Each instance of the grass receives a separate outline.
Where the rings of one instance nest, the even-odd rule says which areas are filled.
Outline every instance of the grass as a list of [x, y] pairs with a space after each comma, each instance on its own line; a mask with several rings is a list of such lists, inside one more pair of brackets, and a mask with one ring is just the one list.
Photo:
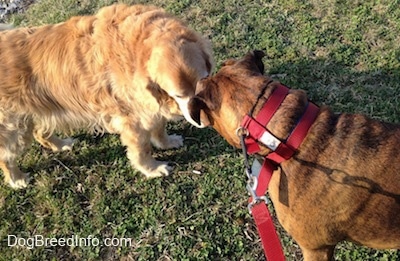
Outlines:
[[[169, 132], [185, 135], [185, 146], [177, 150], [155, 151], [154, 156], [162, 160], [169, 160], [174, 166], [173, 175], [161, 179], [147, 180], [129, 166], [124, 149], [115, 135], [94, 136], [79, 132], [74, 135], [78, 140], [73, 151], [64, 153], [52, 153], [36, 144], [20, 158], [22, 170], [32, 172], [33, 182], [26, 190], [16, 191], [0, 184], [0, 260], [263, 260], [263, 254], [253, 221], [246, 208], [245, 177], [240, 153], [229, 145], [211, 129], [197, 129], [184, 122], [169, 125]], [[290, 86], [306, 90], [314, 102], [330, 105], [337, 111], [360, 112], [382, 120], [400, 123], [400, 12], [398, 0], [366, 1], [300, 1], [288, 0], [254, 1], [168, 0], [135, 1], [159, 5], [186, 21], [192, 27], [212, 40], [217, 65], [227, 58], [241, 56], [251, 49], [262, 49], [266, 51], [265, 63], [268, 74]], [[26, 13], [10, 17], [8, 21], [22, 26], [61, 22], [71, 16], [93, 13], [100, 7], [115, 1], [103, 1], [41, 0], [29, 8]], [[7, 246], [7, 235], [17, 235], [22, 238], [41, 235], [47, 238], [67, 238], [74, 235], [83, 238], [131, 238], [131, 246], [36, 247], [32, 249]], [[348, 243], [341, 243], [337, 248], [335, 260], [398, 260], [400, 256], [396, 251], [378, 251]], [[298, 245], [277, 225], [288, 260], [302, 260]]]

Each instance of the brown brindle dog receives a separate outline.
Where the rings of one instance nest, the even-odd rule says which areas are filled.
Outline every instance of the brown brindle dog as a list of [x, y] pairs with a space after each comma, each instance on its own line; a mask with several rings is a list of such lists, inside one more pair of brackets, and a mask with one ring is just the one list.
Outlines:
[[[359, 114], [336, 114], [328, 107], [322, 106], [316, 119], [302, 143], [293, 157], [283, 162], [273, 174], [269, 187], [269, 194], [275, 208], [279, 222], [301, 247], [305, 260], [332, 260], [336, 243], [346, 240], [373, 248], [384, 249], [400, 249], [400, 126], [375, 120]], [[239, 60], [227, 60], [218, 73], [199, 82], [197, 88], [198, 94], [190, 103], [192, 117], [200, 123], [212, 125], [229, 143], [239, 148], [240, 142], [236, 132], [243, 118], [254, 107], [254, 117], [278, 84], [263, 74], [264, 66], [262, 62], [263, 53], [255, 50]], [[306, 93], [301, 90], [292, 89], [267, 126], [271, 133], [283, 140], [287, 137], [301, 115], [307, 103]], [[267, 147], [262, 147], [259, 155], [264, 156], [271, 152]], [[258, 96], [266, 86], [265, 95]]]

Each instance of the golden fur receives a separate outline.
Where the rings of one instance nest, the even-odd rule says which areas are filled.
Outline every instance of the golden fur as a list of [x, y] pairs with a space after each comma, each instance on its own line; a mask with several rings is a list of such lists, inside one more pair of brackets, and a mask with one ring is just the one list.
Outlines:
[[168, 136], [165, 130], [165, 122], [183, 114], [187, 120], [193, 122], [188, 113], [187, 102], [194, 95], [197, 81], [209, 74], [212, 69], [211, 50], [209, 42], [158, 7], [137, 5], [131, 6], [120, 4], [100, 9], [97, 15], [74, 17], [63, 23], [38, 27], [14, 29], [0, 32], [0, 164], [5, 176], [5, 181], [13, 187], [26, 187], [27, 176], [17, 168], [16, 159], [31, 141], [33, 137], [44, 146], [56, 151], [71, 149], [73, 140], [69, 139], [62, 140], [54, 135], [54, 131], [69, 132], [76, 129], [86, 129], [119, 134], [123, 145], [127, 146], [127, 155], [133, 166], [150, 178], [169, 174], [168, 164], [154, 160], [151, 156], [151, 144], [164, 149], [182, 146], [182, 137], [174, 135]]
[[[400, 126], [375, 120], [359, 114], [335, 114], [326, 106], [322, 106], [317, 117], [299, 148], [292, 158], [283, 162], [274, 172], [269, 185], [268, 193], [274, 206], [279, 221], [285, 229], [296, 241], [302, 249], [305, 261], [325, 261], [332, 260], [335, 246], [340, 241], [347, 240], [370, 247], [382, 249], [391, 248], [400, 249]], [[230, 60], [213, 76], [200, 81], [197, 88], [198, 93], [189, 104], [193, 119], [209, 123], [231, 144], [240, 148], [240, 142], [236, 132], [244, 116], [255, 106], [254, 117], [279, 83], [263, 75], [262, 51], [255, 51], [238, 60]], [[307, 95], [303, 90], [291, 89], [289, 93], [266, 127], [281, 140], [286, 139], [304, 111], [307, 103]], [[272, 151], [260, 143], [262, 149], [258, 154], [263, 157]], [[265, 87], [267, 87], [263, 96], [259, 97]]]

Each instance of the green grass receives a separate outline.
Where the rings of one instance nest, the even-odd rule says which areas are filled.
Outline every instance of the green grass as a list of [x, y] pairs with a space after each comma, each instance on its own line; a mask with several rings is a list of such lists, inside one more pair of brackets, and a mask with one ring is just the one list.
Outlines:
[[[33, 182], [26, 190], [14, 191], [4, 185], [0, 185], [0, 260], [263, 260], [263, 254], [252, 218], [247, 212], [246, 204], [245, 177], [240, 152], [231, 147], [211, 129], [201, 130], [183, 122], [169, 125], [169, 132], [186, 136], [185, 146], [179, 149], [153, 152], [156, 158], [170, 161], [174, 166], [174, 174], [165, 178], [147, 180], [130, 167], [123, 148], [116, 136], [106, 135], [97, 137], [83, 133], [75, 133], [78, 140], [73, 151], [64, 153], [52, 153], [35, 144], [20, 160], [21, 169], [32, 173]], [[226, 58], [243, 56], [248, 50], [261, 49], [266, 51], [265, 65], [268, 73], [291, 87], [305, 89], [315, 102], [332, 106], [336, 111], [359, 112], [390, 122], [400, 123], [400, 16], [399, 1], [333, 1], [302, 1], [286, 0], [259, 1], [166, 0], [136, 1], [159, 5], [186, 21], [191, 27], [212, 39], [217, 66]], [[102, 6], [115, 1], [81, 1], [41, 0], [25, 13], [11, 17], [9, 21], [22, 26], [61, 22], [71, 16], [92, 13]], [[100, 239], [115, 237], [132, 239], [132, 246], [37, 247], [32, 249], [8, 247], [6, 237], [12, 234], [27, 238], [34, 235], [59, 238], [77, 235], [83, 238], [91, 236]], [[378, 251], [343, 242], [337, 247], [336, 260], [398, 260], [400, 256], [396, 251]], [[288, 260], [302, 260], [299, 248], [277, 224]], [[201, 171], [196, 175], [191, 170]]]

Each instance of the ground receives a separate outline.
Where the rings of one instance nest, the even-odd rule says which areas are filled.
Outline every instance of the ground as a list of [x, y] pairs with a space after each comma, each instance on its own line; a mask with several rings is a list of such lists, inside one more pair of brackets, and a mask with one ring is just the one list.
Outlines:
[[[77, 141], [72, 152], [52, 153], [36, 144], [21, 157], [20, 164], [23, 170], [32, 173], [33, 181], [26, 190], [15, 191], [0, 183], [0, 260], [264, 260], [263, 253], [253, 221], [247, 210], [246, 180], [241, 153], [230, 146], [212, 129], [197, 129], [184, 122], [169, 124], [168, 132], [186, 136], [184, 147], [176, 150], [155, 151], [154, 157], [172, 162], [174, 169], [172, 176], [148, 181], [129, 166], [124, 149], [115, 135], [91, 135], [82, 131], [74, 134]], [[266, 52], [266, 72], [290, 87], [304, 89], [312, 100], [320, 105], [330, 105], [335, 111], [358, 112], [386, 121], [400, 123], [400, 60], [400, 11], [397, 1], [314, 1], [272, 0], [242, 1], [226, 0], [221, 2], [208, 0], [155, 0], [151, 1], [123, 1], [130, 3], [149, 3], [161, 6], [186, 21], [193, 28], [212, 40], [217, 69], [226, 58], [240, 57], [250, 50], [261, 49]], [[7, 21], [18, 26], [37, 25], [60, 22], [72, 16], [93, 13], [100, 7], [116, 1], [39, 0], [24, 13], [6, 17]], [[77, 236], [84, 239], [95, 238], [101, 240], [108, 238], [131, 239], [131, 245], [106, 246], [90, 244], [86, 246], [36, 246], [30, 249], [28, 242], [22, 247], [10, 247], [7, 240], [11, 234], [26, 240], [36, 235], [57, 239]], [[378, 251], [343, 242], [336, 249], [336, 260], [398, 260], [400, 256], [394, 251]], [[302, 260], [301, 253], [296, 244], [277, 224], [287, 260]]]

